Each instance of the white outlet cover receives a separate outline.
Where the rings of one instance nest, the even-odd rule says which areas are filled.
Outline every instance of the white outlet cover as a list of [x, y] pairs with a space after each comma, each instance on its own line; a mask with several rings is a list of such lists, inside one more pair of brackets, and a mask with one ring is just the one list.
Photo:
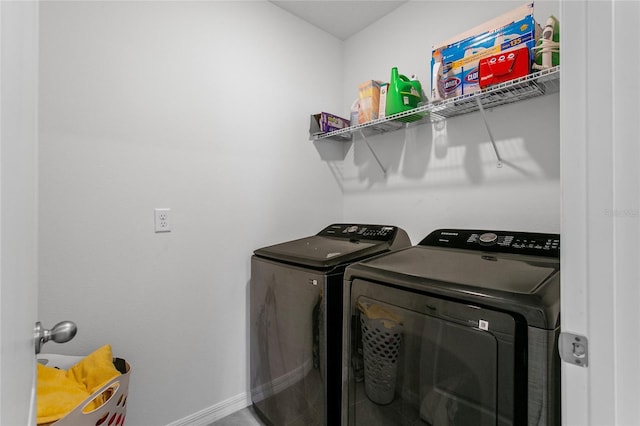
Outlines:
[[165, 232], [171, 232], [171, 209], [167, 208], [156, 208], [154, 211], [154, 219], [155, 231], [156, 233]]

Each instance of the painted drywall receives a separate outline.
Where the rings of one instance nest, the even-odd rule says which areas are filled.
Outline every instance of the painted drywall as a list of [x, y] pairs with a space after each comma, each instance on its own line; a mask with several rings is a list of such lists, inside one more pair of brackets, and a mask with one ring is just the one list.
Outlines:
[[0, 425], [26, 425], [35, 424], [32, 411], [35, 401], [32, 389], [35, 382], [35, 365], [33, 342], [33, 328], [37, 319], [38, 278], [37, 270], [37, 140], [38, 6], [37, 2], [0, 2], [0, 213]]
[[[559, 141], [559, 97], [557, 93], [486, 111], [486, 116], [504, 163], [499, 169], [484, 122], [479, 112], [449, 119], [441, 126], [428, 124], [393, 133], [356, 140], [347, 146], [344, 162], [329, 161], [340, 171], [336, 178], [344, 188], [344, 204], [345, 220], [391, 223], [406, 228], [414, 244], [436, 228], [446, 227], [560, 232]], [[345, 46], [343, 114], [348, 114], [349, 107], [358, 94], [358, 84], [368, 80], [388, 81], [392, 67], [398, 67], [400, 73], [408, 76], [416, 74], [428, 94], [430, 90], [430, 59], [433, 45], [525, 3], [520, 1], [474, 2], [417, 1], [409, 2], [346, 41]], [[535, 18], [543, 25], [550, 14], [558, 15], [558, 2], [536, 1]], [[372, 151], [383, 166], [378, 165]]]
[[[40, 21], [40, 314], [46, 325], [67, 319], [78, 322], [77, 338], [64, 346], [49, 342], [43, 351], [84, 355], [106, 343], [132, 364], [127, 425], [158, 425], [176, 422], [238, 398], [245, 403], [248, 389], [248, 286], [251, 253], [255, 248], [312, 234], [342, 217], [342, 190], [308, 138], [309, 112], [338, 110], [342, 96], [342, 42], [266, 2], [42, 2]], [[154, 208], [171, 208], [172, 233], [154, 234]]]

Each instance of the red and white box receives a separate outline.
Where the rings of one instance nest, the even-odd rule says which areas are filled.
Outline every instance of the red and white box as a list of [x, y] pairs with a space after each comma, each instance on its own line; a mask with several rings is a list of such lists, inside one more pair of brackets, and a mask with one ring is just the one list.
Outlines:
[[491, 85], [504, 82], [528, 75], [530, 70], [530, 56], [528, 47], [523, 47], [518, 49], [504, 52], [481, 59], [479, 63], [479, 84], [481, 88]]

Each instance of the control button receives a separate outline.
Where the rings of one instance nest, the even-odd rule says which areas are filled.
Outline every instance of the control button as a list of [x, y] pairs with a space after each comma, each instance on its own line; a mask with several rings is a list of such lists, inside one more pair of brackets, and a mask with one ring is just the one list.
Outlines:
[[351, 233], [356, 232], [358, 230], [358, 226], [354, 225], [349, 227], [346, 230], [346, 232]]
[[479, 243], [482, 245], [492, 245], [496, 243], [498, 238], [498, 236], [494, 233], [485, 233], [479, 236]]

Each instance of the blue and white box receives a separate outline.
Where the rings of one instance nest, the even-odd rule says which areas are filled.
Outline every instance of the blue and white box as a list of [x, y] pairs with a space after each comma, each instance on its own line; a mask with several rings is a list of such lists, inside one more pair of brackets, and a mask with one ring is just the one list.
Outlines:
[[431, 90], [432, 94], [431, 98], [432, 102], [475, 92], [480, 90], [479, 81], [479, 63], [480, 59], [503, 52], [527, 46], [530, 53], [541, 31], [540, 26], [535, 23], [533, 3], [527, 3], [515, 9], [441, 43], [434, 44], [432, 52], [431, 65], [432, 80]]

